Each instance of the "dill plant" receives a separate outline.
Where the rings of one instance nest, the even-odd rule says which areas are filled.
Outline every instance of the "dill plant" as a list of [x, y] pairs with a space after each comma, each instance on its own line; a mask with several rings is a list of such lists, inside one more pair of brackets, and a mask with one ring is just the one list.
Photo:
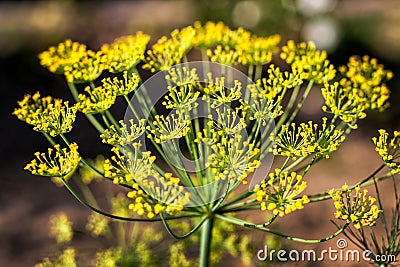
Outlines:
[[[209, 22], [196, 24], [172, 31], [170, 35], [161, 37], [148, 49], [149, 36], [141, 32], [134, 35], [117, 38], [113, 43], [103, 45], [99, 51], [90, 50], [83, 44], [67, 40], [40, 53], [40, 64], [51, 72], [63, 75], [76, 103], [72, 104], [62, 100], [42, 96], [38, 93], [27, 95], [19, 103], [13, 114], [46, 137], [53, 146], [47, 153], [36, 153], [34, 158], [25, 168], [33, 174], [53, 177], [67, 188], [81, 203], [95, 212], [115, 219], [136, 222], [162, 221], [166, 229], [174, 238], [184, 239], [200, 230], [200, 266], [209, 266], [213, 253], [210, 249], [213, 226], [220, 221], [265, 232], [299, 242], [316, 243], [330, 240], [353, 226], [357, 229], [374, 225], [382, 210], [362, 186], [391, 177], [391, 172], [377, 177], [386, 164], [395, 173], [399, 172], [398, 155], [398, 131], [390, 142], [384, 129], [379, 131], [380, 137], [374, 139], [379, 154], [385, 163], [359, 183], [308, 195], [302, 194], [307, 186], [307, 174], [311, 167], [321, 160], [328, 159], [370, 110], [384, 111], [387, 107], [390, 92], [385, 83], [394, 76], [373, 58], [353, 56], [345, 66], [336, 67], [329, 61], [327, 53], [319, 50], [311, 43], [290, 41], [280, 46], [280, 35], [265, 37], [256, 36], [243, 28], [231, 29], [222, 23]], [[299, 238], [272, 230], [268, 227], [288, 214], [302, 209], [307, 204], [331, 199], [336, 208], [335, 218], [344, 222], [334, 234], [314, 240]], [[126, 195], [127, 207], [135, 216], [124, 216], [107, 212], [83, 197], [71, 187], [69, 178], [79, 165], [127, 190]], [[114, 155], [99, 168], [78, 153], [78, 145], [67, 138], [79, 113], [83, 113], [99, 133], [99, 141], [110, 145]], [[319, 123], [311, 121], [297, 123], [296, 118], [311, 90], [320, 90], [325, 101], [321, 108], [326, 114]], [[268, 219], [262, 224], [258, 225], [240, 218], [239, 213], [248, 210], [260, 210]], [[110, 110], [118, 96], [126, 100], [127, 110], [124, 120], [116, 120]], [[194, 223], [182, 236], [174, 231], [171, 221], [192, 218]], [[162, 76], [163, 83], [152, 85], [150, 79], [143, 82], [138, 71], [139, 67]], [[283, 157], [282, 166], [270, 171], [272, 156]], [[190, 62], [189, 51], [197, 51], [201, 56], [202, 62]], [[286, 72], [271, 62], [278, 57], [286, 63]], [[245, 73], [239, 72], [234, 66], [245, 66]], [[240, 190], [242, 184], [249, 184], [249, 191]], [[152, 99], [152, 92], [160, 97], [156, 100]], [[161, 104], [166, 112], [156, 106]], [[187, 161], [193, 164], [188, 169]]]

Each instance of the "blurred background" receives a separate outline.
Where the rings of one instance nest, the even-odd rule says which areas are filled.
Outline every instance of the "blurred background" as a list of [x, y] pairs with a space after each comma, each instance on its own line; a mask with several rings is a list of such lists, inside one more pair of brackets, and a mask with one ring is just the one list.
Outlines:
[[[44, 257], [54, 243], [47, 235], [47, 220], [54, 211], [64, 210], [79, 224], [87, 211], [63, 188], [59, 188], [45, 178], [32, 176], [22, 169], [32, 157], [33, 153], [48, 146], [47, 140], [11, 115], [17, 101], [23, 98], [24, 94], [39, 91], [44, 95], [71, 99], [63, 78], [49, 73], [39, 66], [38, 53], [67, 38], [87, 44], [90, 48], [95, 49], [119, 36], [142, 31], [150, 35], [153, 43], [161, 36], [169, 33], [172, 29], [189, 25], [196, 21], [222, 21], [233, 28], [241, 26], [259, 35], [281, 34], [284, 43], [288, 39], [312, 41], [320, 48], [328, 51], [330, 60], [336, 65], [345, 64], [350, 56], [367, 54], [376, 58], [396, 75], [388, 84], [392, 92], [391, 107], [383, 113], [369, 113], [367, 119], [360, 122], [360, 126], [333, 156], [331, 160], [322, 162], [310, 172], [313, 186], [307, 190], [311, 192], [342, 185], [344, 181], [359, 180], [372, 172], [381, 163], [375, 154], [371, 138], [379, 128], [400, 129], [399, 87], [400, 79], [400, 1], [392, 0], [279, 0], [273, 1], [251, 0], [242, 1], [228, 0], [206, 1], [8, 1], [0, 3], [0, 178], [0, 266], [31, 266]], [[325, 236], [335, 229], [327, 219], [320, 220], [317, 213], [331, 209], [328, 203], [317, 208], [308, 209], [283, 221], [281, 230], [304, 237], [317, 238]], [[93, 146], [95, 132], [88, 124], [84, 132], [72, 132], [70, 136], [78, 138], [82, 153], [89, 157], [105, 151], [103, 146]], [[319, 112], [322, 104], [319, 91], [315, 90], [315, 95], [306, 106], [303, 115], [311, 117]], [[321, 248], [334, 244], [320, 244]], [[82, 117], [76, 123], [85, 123]]]

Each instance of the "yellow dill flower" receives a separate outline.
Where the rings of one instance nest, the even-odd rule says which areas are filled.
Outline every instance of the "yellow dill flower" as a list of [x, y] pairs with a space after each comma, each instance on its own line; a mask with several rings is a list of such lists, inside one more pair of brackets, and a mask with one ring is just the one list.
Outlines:
[[[262, 79], [263, 87], [265, 90], [272, 91], [279, 93], [284, 89], [287, 88], [287, 89], [299, 86], [303, 83], [303, 79], [307, 78], [307, 74], [298, 71], [294, 69], [290, 72], [286, 71], [282, 72], [279, 67], [278, 67], [273, 64], [270, 64], [267, 70], [268, 75], [268, 79]], [[258, 84], [260, 87], [262, 86]]]
[[109, 231], [108, 218], [105, 216], [94, 212], [89, 215], [87, 225], [86, 223], [86, 228], [93, 236], [97, 237], [103, 235], [104, 235]]
[[183, 137], [187, 134], [190, 128], [191, 121], [187, 118], [185, 114], [179, 113], [175, 114], [171, 114], [166, 117], [162, 115], [155, 115], [154, 119], [152, 123], [153, 127], [147, 126], [147, 128], [152, 134], [148, 134], [148, 138], [152, 138], [156, 143], [160, 143], [166, 141]]
[[210, 57], [210, 61], [212, 62], [216, 62], [221, 64], [231, 66], [234, 64], [238, 61], [239, 55], [237, 51], [233, 49], [232, 49], [228, 46], [217, 45], [215, 49], [207, 49], [207, 56]]
[[125, 195], [121, 193], [111, 199], [110, 203], [111, 203], [111, 213], [121, 217], [127, 217], [130, 215], [129, 208], [128, 210], [129, 201]]
[[313, 127], [308, 124], [302, 123], [297, 128], [295, 123], [293, 123], [289, 126], [283, 124], [281, 130], [276, 136], [273, 133], [270, 138], [275, 144], [271, 150], [275, 155], [280, 155], [285, 157], [289, 157], [295, 160], [299, 157], [305, 157], [315, 152], [318, 144], [315, 136], [313, 132]]
[[95, 258], [95, 267], [116, 267], [118, 266], [118, 262], [122, 259], [123, 255], [121, 249], [119, 248], [112, 248], [106, 250], [97, 252]]
[[332, 125], [327, 126], [327, 118], [324, 117], [321, 127], [319, 128], [318, 124], [312, 125], [312, 121], [308, 122], [308, 128], [313, 128], [313, 134], [318, 145], [316, 148], [316, 156], [320, 156], [328, 158], [330, 153], [337, 150], [340, 144], [345, 140], [344, 131], [335, 129], [335, 125], [331, 124]]
[[377, 110], [382, 111], [388, 106], [387, 99], [389, 98], [390, 92], [385, 83], [393, 77], [393, 73], [391, 71], [385, 70], [383, 65], [377, 63], [375, 58], [370, 59], [367, 55], [360, 58], [355, 56], [351, 56], [347, 65], [348, 66], [342, 66], [338, 69], [344, 77], [340, 82], [341, 85], [345, 87], [351, 87], [357, 91], [359, 98], [361, 98], [365, 109]]
[[110, 72], [115, 73], [129, 70], [135, 67], [140, 61], [144, 59], [144, 54], [147, 45], [151, 37], [139, 31], [134, 36], [130, 35], [117, 38], [114, 41], [111, 45], [106, 44], [101, 47], [101, 51], [108, 57], [106, 62], [107, 68]]
[[336, 130], [333, 124], [327, 126], [327, 118], [323, 117], [321, 126], [310, 121], [307, 123], [301, 123], [299, 127], [296, 128], [294, 123], [291, 124], [291, 131], [289, 126], [283, 125], [282, 130], [276, 137], [273, 133], [270, 138], [276, 143], [271, 150], [275, 155], [290, 157], [294, 160], [298, 157], [305, 157], [314, 153], [317, 156], [328, 158], [330, 153], [338, 149], [339, 146], [345, 139], [343, 130]]
[[270, 173], [269, 178], [261, 182], [261, 184], [256, 185], [254, 189], [257, 201], [261, 202], [261, 210], [268, 210], [272, 211], [274, 215], [278, 215], [281, 217], [294, 211], [299, 209], [303, 209], [304, 205], [310, 202], [306, 195], [300, 198], [296, 198], [299, 194], [305, 190], [307, 186], [306, 182], [302, 180], [302, 176], [295, 173], [296, 172], [288, 173], [287, 171], [283, 172], [279, 169], [275, 169], [275, 173]]
[[180, 29], [176, 29], [171, 32], [171, 38], [178, 41], [186, 52], [190, 50], [193, 46], [193, 39], [196, 33], [196, 31], [192, 26], [188, 26], [178, 30]]
[[180, 41], [173, 38], [169, 39], [164, 36], [158, 40], [157, 43], [152, 46], [152, 49], [147, 51], [147, 55], [148, 55], [145, 59], [145, 63], [143, 66], [143, 68], [151, 71], [152, 72], [167, 70], [174, 65], [178, 64], [186, 53], [186, 49], [182, 45]]
[[378, 153], [384, 162], [391, 170], [392, 174], [400, 173], [400, 162], [396, 161], [400, 155], [400, 151], [399, 147], [400, 143], [400, 131], [394, 131], [391, 139], [389, 141], [389, 133], [383, 129], [379, 129], [379, 137], [373, 137], [372, 139], [376, 147], [375, 149]]
[[168, 83], [168, 89], [170, 90], [175, 87], [178, 86], [182, 86], [187, 84], [196, 85], [198, 84], [199, 80], [199, 79], [196, 68], [189, 69], [185, 66], [181, 68], [173, 67], [167, 70], [167, 72], [165, 76], [165, 78]]
[[219, 107], [215, 109], [217, 114], [217, 118], [213, 119], [213, 115], [209, 115], [210, 120], [207, 124], [211, 127], [212, 130], [216, 131], [218, 135], [233, 135], [245, 129], [247, 125], [245, 119], [245, 112], [239, 115], [240, 109], [236, 109], [236, 112], [232, 110], [228, 107], [222, 106], [224, 107]]
[[280, 56], [284, 60], [291, 66], [293, 70], [299, 73], [304, 73], [304, 79], [313, 81], [319, 84], [327, 82], [335, 78], [336, 72], [335, 67], [328, 61], [326, 51], [321, 51], [317, 50], [314, 44], [310, 42], [306, 43], [302, 42], [297, 44], [293, 41], [289, 40], [286, 45], [282, 47]]
[[273, 54], [278, 51], [277, 46], [281, 39], [279, 35], [275, 35], [268, 37], [253, 37], [247, 42], [240, 42], [235, 48], [238, 54], [238, 62], [244, 65], [263, 65], [269, 63], [272, 59]]
[[220, 141], [212, 145], [211, 144], [212, 153], [207, 160], [206, 167], [210, 168], [216, 180], [224, 180], [228, 179], [231, 184], [239, 182], [247, 183], [246, 179], [249, 174], [259, 167], [260, 163], [258, 159], [260, 151], [247, 141], [243, 141], [243, 136], [237, 134], [232, 137], [222, 137]]
[[[99, 180], [104, 177], [103, 176], [84, 165], [79, 169], [79, 175], [83, 183], [88, 185], [89, 184], [94, 180]], [[103, 155], [98, 155], [94, 160], [92, 159], [88, 159], [85, 161], [101, 172], [104, 172], [103, 165], [104, 167], [104, 162], [105, 160]]]
[[129, 209], [135, 212], [140, 216], [145, 215], [150, 218], [152, 218], [162, 212], [165, 212], [171, 215], [176, 214], [182, 211], [184, 206], [189, 203], [190, 193], [184, 191], [184, 187], [179, 185], [180, 179], [172, 176], [172, 173], [167, 173], [163, 176], [155, 172], [152, 176], [144, 179], [139, 183], [134, 185], [133, 190], [128, 193], [128, 197], [134, 200], [133, 203], [129, 204]]
[[75, 259], [75, 250], [72, 248], [66, 248], [58, 257], [57, 259], [52, 262], [48, 257], [44, 258], [42, 262], [34, 265], [36, 266], [34, 267], [66, 267], [64, 266], [73, 267], [77, 267], [77, 265]]
[[91, 82], [98, 78], [105, 68], [105, 62], [106, 58], [102, 52], [96, 52], [88, 50], [85, 55], [76, 62], [70, 65], [64, 67], [64, 74], [68, 82], [75, 83], [80, 83]]
[[80, 101], [77, 105], [80, 111], [86, 114], [90, 114], [101, 113], [107, 110], [115, 103], [116, 95], [113, 91], [110, 91], [106, 88], [101, 86], [93, 88], [93, 90], [90, 86], [86, 86], [85, 90], [89, 95], [83, 94], [79, 94], [78, 97]]
[[65, 213], [61, 212], [59, 213], [51, 216], [50, 219], [50, 236], [54, 237], [57, 241], [57, 243], [67, 243], [71, 241], [73, 237], [73, 232], [72, 223], [69, 219]]
[[185, 247], [183, 243], [178, 243], [171, 245], [171, 247], [169, 249], [170, 256], [169, 261], [169, 266], [172, 267], [189, 267], [193, 265], [193, 263], [189, 260], [186, 257], [184, 253], [185, 249]]
[[[128, 150], [128, 147], [122, 148], [114, 147], [110, 150], [116, 154], [110, 158], [112, 160], [106, 159], [104, 163], [104, 176], [113, 179], [114, 184], [124, 183], [133, 184], [137, 181], [141, 181], [142, 179], [147, 177], [153, 173], [152, 164], [155, 161], [156, 157], [151, 155], [151, 151], [142, 152], [140, 151], [141, 143], [132, 143], [132, 150]], [[116, 165], [115, 167], [113, 163]]]
[[199, 22], [194, 22], [194, 27], [196, 31], [196, 33], [193, 39], [193, 44], [198, 47], [202, 49], [207, 49], [218, 43], [222, 43], [222, 41], [226, 32], [231, 30], [222, 22], [218, 22], [218, 23], [208, 21], [203, 25]]
[[326, 83], [321, 89], [322, 94], [325, 100], [325, 104], [322, 108], [324, 112], [331, 113], [335, 115], [340, 117], [341, 119], [349, 124], [355, 124], [350, 126], [354, 128], [358, 128], [356, 124], [357, 120], [362, 119], [366, 117], [364, 100], [359, 96], [357, 89], [350, 87], [344, 87], [336, 82], [334, 84], [330, 84]]
[[128, 76], [128, 71], [123, 71], [123, 80], [119, 80], [116, 76], [111, 81], [111, 78], [104, 78], [102, 81], [102, 85], [104, 89], [111, 92], [117, 96], [125, 96], [132, 92], [133, 91], [138, 87], [140, 80], [140, 76], [136, 73], [132, 73], [129, 78]]
[[347, 185], [343, 185], [342, 190], [333, 191], [335, 190], [330, 190], [329, 193], [333, 199], [334, 203], [336, 209], [335, 218], [340, 219], [353, 224], [355, 228], [359, 229], [363, 226], [371, 226], [375, 225], [375, 222], [379, 215], [379, 213], [383, 210], [379, 210], [378, 206], [374, 205], [376, 201], [375, 197], [367, 196], [368, 191], [366, 190], [361, 191], [359, 186], [354, 188], [354, 195], [353, 192]]
[[197, 70], [194, 68], [190, 70], [185, 67], [181, 68], [170, 68], [165, 76], [165, 78], [168, 84], [168, 95], [165, 95], [164, 98], [165, 99], [162, 103], [166, 108], [171, 109], [176, 109], [178, 113], [187, 112], [198, 106], [197, 100], [201, 92], [196, 92], [195, 88], [199, 83], [199, 79], [197, 74]]
[[28, 163], [24, 169], [29, 171], [33, 174], [36, 175], [54, 177], [65, 177], [73, 173], [78, 165], [80, 158], [78, 151], [78, 145], [74, 143], [71, 143], [68, 148], [60, 148], [60, 145], [56, 144], [53, 148], [48, 148], [48, 153], [35, 152], [36, 159], [34, 159], [29, 163]]
[[107, 144], [114, 145], [124, 146], [132, 143], [144, 133], [146, 120], [141, 118], [136, 125], [133, 119], [129, 119], [130, 127], [128, 127], [122, 120], [118, 122], [122, 125], [117, 130], [113, 124], [107, 129], [105, 129], [104, 133], [100, 135], [102, 142]]
[[186, 85], [176, 86], [169, 88], [169, 92], [168, 95], [163, 96], [165, 100], [162, 103], [166, 108], [171, 109], [175, 109], [177, 113], [186, 113], [198, 106], [197, 102], [200, 92], [194, 90], [194, 86], [191, 84], [184, 84]]
[[87, 49], [85, 45], [80, 43], [72, 41], [68, 39], [65, 41], [60, 43], [56, 46], [49, 47], [47, 50], [39, 54], [40, 64], [44, 67], [48, 68], [49, 72], [60, 74], [64, 74], [66, 66], [67, 68], [78, 62], [86, 55]]
[[[211, 72], [206, 76], [208, 76], [205, 87], [203, 88], [204, 94], [202, 99], [206, 101], [211, 102], [211, 107], [216, 108], [224, 104], [228, 104], [232, 102], [241, 98], [241, 94], [242, 84], [238, 80], [234, 80], [232, 85], [225, 82], [225, 77], [218, 77], [213, 80]], [[212, 99], [207, 96], [212, 96]]]
[[69, 101], [64, 102], [60, 99], [54, 99], [50, 96], [41, 98], [38, 92], [33, 95], [26, 95], [23, 100], [18, 102], [19, 108], [16, 108], [13, 113], [15, 115], [21, 120], [33, 126], [33, 129], [37, 131], [47, 133], [54, 137], [60, 134], [66, 133], [72, 130], [72, 125], [75, 121], [77, 109], [76, 105], [69, 107]]
[[236, 50], [236, 48], [239, 44], [246, 43], [250, 40], [252, 36], [250, 32], [241, 27], [238, 28], [234, 30], [227, 30], [222, 37], [221, 45], [231, 48]]

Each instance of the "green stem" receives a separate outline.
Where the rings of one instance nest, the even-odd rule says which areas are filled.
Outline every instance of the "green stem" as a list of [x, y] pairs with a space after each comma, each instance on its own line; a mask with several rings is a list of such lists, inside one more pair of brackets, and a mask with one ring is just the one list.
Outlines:
[[334, 238], [340, 234], [347, 228], [349, 224], [348, 223], [346, 224], [341, 228], [330, 236], [320, 239], [306, 239], [295, 237], [290, 236], [264, 227], [263, 225], [255, 225], [239, 219], [232, 217], [224, 216], [216, 213], [215, 217], [226, 221], [234, 224], [249, 228], [256, 229], [270, 233], [287, 239], [290, 240], [303, 243], [319, 243], [324, 242], [330, 240]]
[[176, 239], [184, 239], [188, 237], [197, 231], [202, 225], [202, 224], [206, 221], [207, 217], [202, 218], [202, 220], [190, 231], [188, 233], [181, 236], [176, 235], [172, 230], [165, 219], [162, 213], [160, 213], [160, 218], [161, 218], [164, 225], [170, 235]]
[[[104, 132], [104, 128], [97, 120], [92, 114], [85, 114], [86, 117], [89, 121], [96, 129], [99, 133], [103, 133]], [[78, 95], [79, 95], [76, 87], [74, 83], [67, 82], [68, 86], [76, 102], [79, 103], [80, 101]]]
[[[64, 178], [61, 178], [62, 181], [64, 185], [69, 191], [81, 204], [95, 212], [110, 218], [117, 219], [117, 220], [130, 221], [147, 222], [162, 221], [162, 219], [160, 218], [149, 219], [139, 218], [131, 218], [114, 215], [103, 211], [96, 208], [91, 205], [78, 195]], [[176, 216], [164, 218], [164, 220], [171, 220], [185, 218], [189, 218], [201, 216], [197, 214], [192, 214], [190, 215], [186, 215]]]
[[203, 224], [202, 228], [200, 244], [200, 267], [209, 267], [210, 265], [210, 254], [212, 235], [212, 230], [214, 222], [214, 218], [211, 216], [206, 219]]

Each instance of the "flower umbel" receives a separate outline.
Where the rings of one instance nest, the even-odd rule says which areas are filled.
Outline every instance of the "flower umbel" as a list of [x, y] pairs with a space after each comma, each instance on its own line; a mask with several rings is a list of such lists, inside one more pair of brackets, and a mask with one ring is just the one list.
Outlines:
[[53, 148], [49, 148], [47, 154], [38, 152], [35, 153], [36, 158], [26, 165], [25, 169], [36, 175], [54, 177], [65, 177], [70, 174], [74, 172], [80, 161], [80, 157], [78, 151], [78, 145], [74, 143], [71, 143], [68, 148], [62, 148], [57, 143]]
[[89, 85], [84, 89], [89, 95], [83, 94], [79, 94], [79, 98], [80, 102], [77, 104], [80, 111], [86, 114], [102, 113], [110, 108], [114, 103], [116, 98], [116, 94], [111, 91], [111, 92], [106, 88], [102, 86], [96, 87], [92, 89]]
[[400, 162], [396, 161], [400, 155], [400, 131], [393, 131], [393, 136], [389, 141], [389, 133], [383, 129], [379, 129], [379, 137], [373, 137], [372, 139], [376, 147], [375, 149], [378, 153], [384, 162], [391, 170], [392, 174], [400, 173]]
[[299, 194], [305, 190], [307, 186], [307, 182], [302, 181], [302, 177], [294, 172], [290, 173], [286, 171], [282, 172], [282, 169], [276, 169], [274, 173], [270, 173], [269, 178], [262, 181], [261, 184], [256, 185], [254, 189], [257, 201], [261, 202], [261, 210], [268, 210], [272, 211], [274, 215], [278, 215], [281, 217], [294, 211], [299, 209], [303, 209], [304, 204], [308, 204], [309, 200], [306, 195], [296, 198]]
[[133, 119], [129, 120], [130, 126], [129, 128], [122, 120], [118, 122], [122, 126], [117, 129], [113, 124], [107, 129], [105, 129], [104, 133], [100, 135], [102, 142], [112, 145], [116, 145], [123, 146], [131, 144], [144, 133], [145, 129], [145, 119], [140, 119], [138, 123], [134, 123]]
[[378, 206], [374, 205], [376, 199], [373, 197], [367, 195], [368, 191], [366, 190], [361, 191], [359, 186], [354, 188], [354, 193], [352, 196], [353, 190], [346, 185], [344, 185], [341, 190], [333, 191], [335, 190], [330, 190], [329, 193], [333, 199], [336, 210], [335, 217], [336, 218], [346, 221], [347, 223], [351, 223], [358, 229], [363, 226], [373, 226], [381, 211]]
[[15, 115], [21, 120], [33, 126], [33, 129], [37, 131], [46, 133], [54, 137], [60, 134], [66, 133], [72, 130], [72, 125], [75, 121], [77, 109], [76, 105], [70, 107], [68, 101], [63, 101], [60, 99], [54, 99], [50, 96], [41, 98], [38, 92], [33, 95], [26, 95], [23, 100], [18, 102], [19, 108], [16, 108], [13, 113]]
[[67, 243], [72, 240], [73, 236], [72, 222], [70, 221], [65, 213], [61, 212], [59, 213], [51, 216], [50, 221], [50, 235], [56, 239], [58, 244], [59, 243]]

